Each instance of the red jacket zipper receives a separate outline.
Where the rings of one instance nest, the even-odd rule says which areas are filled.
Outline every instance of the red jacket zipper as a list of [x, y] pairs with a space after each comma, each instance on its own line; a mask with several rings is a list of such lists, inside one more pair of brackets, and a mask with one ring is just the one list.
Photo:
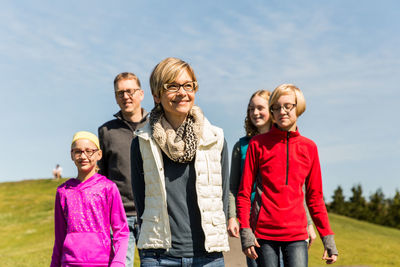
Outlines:
[[287, 142], [286, 146], [287, 150], [287, 158], [286, 173], [286, 183], [284, 184], [288, 185], [288, 181], [289, 169], [289, 141], [290, 133], [288, 130], [287, 135]]

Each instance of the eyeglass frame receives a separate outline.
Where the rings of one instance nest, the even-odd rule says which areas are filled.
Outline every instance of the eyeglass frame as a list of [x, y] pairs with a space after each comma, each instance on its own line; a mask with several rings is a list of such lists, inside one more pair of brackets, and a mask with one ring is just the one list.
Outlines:
[[[126, 93], [127, 93], [129, 97], [133, 97], [134, 94], [138, 91], [142, 90], [141, 88], [137, 88], [135, 89], [120, 90], [114, 91], [114, 92], [116, 96], [116, 97], [121, 98], [123, 98], [125, 94]], [[133, 93], [129, 92], [129, 90], [133, 90]]]
[[[90, 149], [91, 152], [88, 152], [89, 149], [83, 150], [79, 150], [79, 155], [78, 153], [77, 155], [78, 151], [75, 149], [71, 149], [71, 153], [72, 153], [74, 158], [77, 158], [82, 157], [82, 153], [83, 155], [84, 153], [87, 158], [92, 158], [95, 153], [99, 151], [99, 149]], [[92, 153], [89, 155], [86, 153]]]
[[[295, 103], [285, 103], [284, 105], [280, 105], [279, 108], [280, 109], [274, 109], [273, 107], [275, 104], [270, 107], [270, 109], [271, 113], [278, 112], [279, 112], [283, 109], [286, 113], [288, 113], [293, 110], [293, 109], [297, 107], [297, 104]], [[285, 105], [292, 105], [292, 107], [290, 108], [285, 107]]]
[[[197, 81], [191, 81], [183, 84], [173, 83], [167, 83], [163, 84], [163, 89], [168, 92], [175, 92], [175, 93], [179, 91], [181, 87], [186, 92], [191, 92], [195, 91], [198, 86], [198, 85]], [[186, 90], [183, 86], [189, 83], [192, 83], [193, 85], [193, 89], [191, 90]], [[168, 85], [177, 85], [178, 87], [178, 89], [174, 90], [170, 90], [166, 87], [168, 87]]]

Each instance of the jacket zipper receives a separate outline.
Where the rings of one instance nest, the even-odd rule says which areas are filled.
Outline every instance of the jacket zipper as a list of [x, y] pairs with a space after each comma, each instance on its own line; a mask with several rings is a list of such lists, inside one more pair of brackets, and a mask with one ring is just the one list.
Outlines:
[[287, 135], [287, 142], [286, 146], [287, 150], [287, 158], [286, 173], [286, 183], [284, 184], [288, 185], [288, 181], [289, 169], [289, 141], [290, 133], [288, 130]]
[[122, 120], [131, 131], [132, 135], [132, 138], [135, 138], [136, 136], [135, 131], [137, 130], [133, 130], [131, 126], [128, 122], [121, 118], [121, 122]]

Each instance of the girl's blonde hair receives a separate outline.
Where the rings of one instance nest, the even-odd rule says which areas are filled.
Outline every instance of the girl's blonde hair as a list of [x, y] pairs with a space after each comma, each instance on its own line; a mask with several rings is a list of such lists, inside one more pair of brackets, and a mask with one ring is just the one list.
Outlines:
[[269, 100], [269, 110], [271, 118], [273, 118], [273, 115], [271, 111], [272, 107], [278, 100], [282, 95], [285, 95], [294, 94], [295, 98], [296, 110], [296, 114], [298, 118], [306, 109], [306, 102], [304, 96], [302, 92], [299, 88], [292, 84], [282, 84], [275, 88], [275, 89], [272, 93]]
[[[246, 132], [246, 136], [251, 137], [255, 136], [255, 135], [259, 134], [257, 127], [251, 122], [250, 115], [249, 107], [252, 100], [255, 96], [258, 96], [263, 98], [268, 102], [270, 98], [271, 93], [267, 90], [262, 90], [259, 90], [252, 94], [252, 95], [250, 98], [247, 108], [247, 114], [244, 123], [244, 127]], [[268, 121], [269, 126], [271, 126], [271, 116], [270, 119]]]

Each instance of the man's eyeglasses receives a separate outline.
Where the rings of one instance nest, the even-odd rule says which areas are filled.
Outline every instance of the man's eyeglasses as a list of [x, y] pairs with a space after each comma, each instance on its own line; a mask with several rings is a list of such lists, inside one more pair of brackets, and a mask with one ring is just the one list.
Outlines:
[[286, 112], [290, 112], [292, 110], [296, 107], [296, 104], [288, 103], [283, 104], [282, 106], [277, 104], [271, 106], [270, 110], [272, 111], [270, 112], [280, 112], [281, 108], [282, 109]]
[[98, 149], [88, 149], [84, 150], [76, 149], [71, 149], [71, 152], [74, 158], [78, 158], [81, 157], [82, 153], [84, 153], [85, 154], [87, 158], [91, 158], [94, 154], [95, 153], [100, 150]]
[[169, 92], [177, 92], [179, 91], [181, 87], [187, 92], [191, 92], [195, 90], [197, 87], [197, 82], [193, 81], [194, 82], [187, 82], [183, 84], [172, 83], [168, 83], [163, 85], [164, 89]]
[[120, 98], [123, 98], [126, 92], [129, 95], [127, 96], [133, 97], [133, 95], [138, 91], [142, 89], [128, 89], [126, 90], [121, 90], [115, 91], [115, 95]]

